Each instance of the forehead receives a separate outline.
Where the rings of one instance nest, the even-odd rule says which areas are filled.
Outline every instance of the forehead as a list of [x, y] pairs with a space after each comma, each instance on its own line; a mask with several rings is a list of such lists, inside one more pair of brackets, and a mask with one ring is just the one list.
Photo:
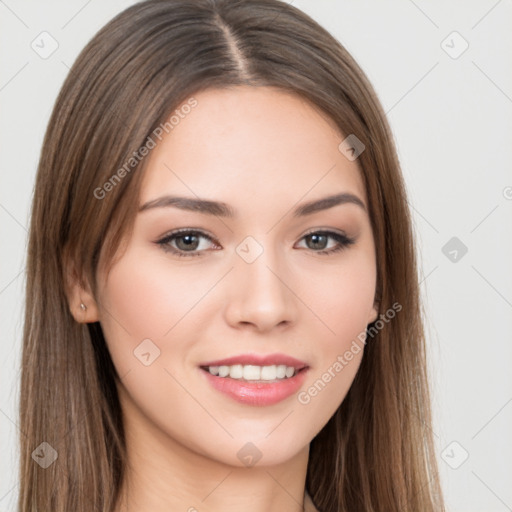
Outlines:
[[194, 95], [195, 105], [192, 109], [178, 107], [170, 116], [171, 122], [151, 153], [141, 189], [141, 204], [165, 193], [178, 193], [213, 198], [231, 203], [237, 202], [241, 209], [253, 199], [278, 197], [284, 202], [296, 202], [302, 197], [308, 199], [338, 192], [356, 193], [365, 203], [366, 194], [357, 162], [348, 160], [338, 147], [345, 137], [337, 128], [332, 120], [304, 98], [276, 88], [241, 86], [227, 89], [210, 89]]

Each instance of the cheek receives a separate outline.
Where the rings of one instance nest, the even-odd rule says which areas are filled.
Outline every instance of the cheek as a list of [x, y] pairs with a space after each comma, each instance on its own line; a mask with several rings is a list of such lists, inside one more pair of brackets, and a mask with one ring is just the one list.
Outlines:
[[163, 338], [186, 315], [193, 309], [195, 305], [208, 289], [210, 282], [204, 282], [197, 276], [192, 281], [190, 272], [182, 272], [178, 267], [174, 267], [163, 259], [149, 259], [135, 252], [128, 254], [113, 268], [109, 276], [108, 282], [102, 293], [102, 302], [105, 307], [102, 323], [129, 334], [133, 340], [150, 337]]
[[[139, 352], [144, 353], [150, 352], [150, 358], [163, 356], [158, 361], [161, 365], [166, 358], [166, 341], [173, 339], [194, 315], [195, 307], [211, 285], [211, 278], [203, 284], [200, 278], [191, 282], [190, 273], [181, 272], [164, 261], [150, 260], [135, 251], [131, 253], [126, 253], [122, 260], [112, 268], [106, 283], [101, 291], [100, 321], [111, 356], [120, 376], [140, 365]], [[173, 343], [173, 352], [185, 351], [187, 347], [180, 343]]]
[[374, 302], [376, 271], [373, 259], [366, 253], [358, 253], [340, 265], [321, 275], [323, 286], [308, 287], [308, 305], [322, 321], [323, 325], [318, 332], [316, 346], [317, 362], [303, 389], [297, 398], [305, 414], [325, 420], [335, 412], [348, 392], [358, 370], [364, 353], [366, 326]]
[[322, 337], [326, 344], [324, 348], [329, 353], [329, 347], [340, 349], [366, 328], [375, 298], [376, 272], [374, 261], [366, 253], [356, 252], [342, 264], [328, 268], [315, 278], [313, 283], [303, 288], [303, 295], [308, 298], [306, 302], [315, 315], [324, 323], [324, 333]]

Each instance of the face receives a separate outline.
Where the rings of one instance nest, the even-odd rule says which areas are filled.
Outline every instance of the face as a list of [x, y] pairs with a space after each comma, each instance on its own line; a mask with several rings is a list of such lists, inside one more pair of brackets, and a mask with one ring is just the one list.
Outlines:
[[[304, 449], [340, 406], [357, 372], [363, 352], [359, 336], [378, 315], [374, 303], [376, 279], [375, 251], [364, 186], [356, 160], [350, 162], [338, 148], [345, 136], [338, 132], [332, 122], [302, 99], [273, 88], [236, 87], [229, 90], [207, 90], [194, 96], [198, 104], [179, 120], [150, 153], [140, 194], [139, 211], [130, 239], [108, 275], [100, 276], [97, 314], [119, 377], [119, 391], [124, 414], [159, 439], [163, 446], [177, 446], [216, 461], [238, 466], [246, 464], [246, 456], [261, 457], [259, 464], [276, 464], [289, 459]], [[341, 202], [310, 204], [343, 193]]]

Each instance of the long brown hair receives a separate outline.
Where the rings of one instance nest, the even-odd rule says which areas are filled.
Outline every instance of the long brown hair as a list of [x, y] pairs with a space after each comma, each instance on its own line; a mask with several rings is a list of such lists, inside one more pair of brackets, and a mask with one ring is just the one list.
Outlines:
[[[101, 200], [96, 192], [146, 143], [149, 135], [169, 117], [174, 109], [203, 89], [241, 85], [274, 86], [307, 99], [334, 121], [343, 135], [355, 134], [366, 148], [357, 158], [366, 189], [377, 256], [377, 291], [381, 314], [398, 302], [404, 309], [368, 340], [357, 376], [341, 406], [311, 443], [306, 488], [320, 512], [405, 511], [438, 512], [444, 510], [433, 445], [424, 335], [412, 225], [397, 155], [385, 114], [369, 81], [345, 48], [316, 22], [296, 8], [278, 0], [149, 0], [128, 8], [103, 27], [85, 47], [73, 65], [56, 101], [43, 144], [34, 192], [29, 239], [20, 403], [20, 480], [19, 511], [86, 512], [112, 512], [118, 498], [126, 456], [120, 406], [115, 385], [116, 374], [99, 323], [79, 324], [71, 314], [66, 285], [68, 276], [73, 274], [97, 294], [96, 280], [100, 251], [109, 263], [132, 226], [146, 159], [142, 159], [112, 185]], [[34, 449], [47, 457], [55, 453], [57, 460], [45, 468], [35, 462]]]

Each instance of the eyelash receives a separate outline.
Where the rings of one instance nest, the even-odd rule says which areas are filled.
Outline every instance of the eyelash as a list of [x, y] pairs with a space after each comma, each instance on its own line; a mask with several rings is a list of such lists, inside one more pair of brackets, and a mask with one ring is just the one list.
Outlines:
[[[172, 232], [156, 242], [165, 252], [170, 252], [180, 257], [189, 257], [201, 256], [204, 251], [194, 252], [187, 252], [176, 249], [170, 245], [170, 242], [176, 238], [186, 235], [198, 235], [207, 239], [211, 242], [214, 242], [214, 239], [205, 233], [197, 230], [187, 229], [180, 229]], [[310, 232], [303, 236], [300, 240], [312, 235], [326, 235], [338, 242], [338, 246], [332, 249], [316, 251], [312, 250], [315, 254], [330, 255], [338, 252], [347, 248], [351, 245], [355, 243], [355, 239], [342, 234], [331, 231], [318, 230]]]

